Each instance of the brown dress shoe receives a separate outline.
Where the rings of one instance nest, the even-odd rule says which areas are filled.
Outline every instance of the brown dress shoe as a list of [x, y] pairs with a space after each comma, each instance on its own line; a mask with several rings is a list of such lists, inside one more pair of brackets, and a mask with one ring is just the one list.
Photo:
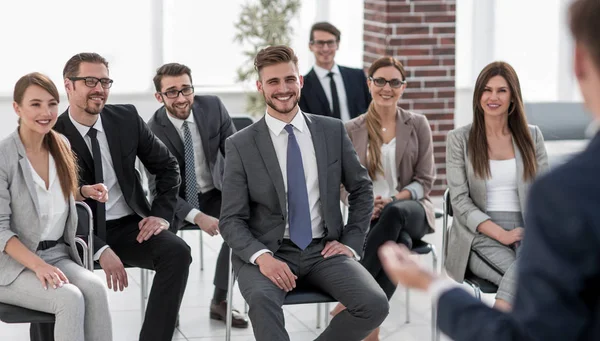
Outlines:
[[[212, 300], [210, 308], [210, 318], [216, 320], [226, 321], [227, 311], [227, 302], [223, 301], [217, 304]], [[236, 309], [232, 309], [232, 327], [237, 328], [248, 328], [248, 322], [247, 318]]]

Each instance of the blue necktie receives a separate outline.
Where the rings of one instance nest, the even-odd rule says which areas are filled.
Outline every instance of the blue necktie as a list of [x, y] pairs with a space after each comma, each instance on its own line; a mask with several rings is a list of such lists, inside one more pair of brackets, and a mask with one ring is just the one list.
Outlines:
[[182, 128], [183, 128], [184, 138], [184, 148], [185, 170], [185, 189], [186, 201], [195, 208], [199, 208], [198, 195], [197, 179], [196, 178], [195, 169], [194, 154], [193, 143], [190, 131], [188, 126], [188, 122], [184, 121]]
[[293, 126], [288, 124], [284, 127], [288, 134], [287, 161], [287, 180], [288, 218], [291, 241], [303, 250], [312, 242], [312, 236], [311, 221], [307, 189], [301, 153], [299, 145], [297, 141], [293, 130]]

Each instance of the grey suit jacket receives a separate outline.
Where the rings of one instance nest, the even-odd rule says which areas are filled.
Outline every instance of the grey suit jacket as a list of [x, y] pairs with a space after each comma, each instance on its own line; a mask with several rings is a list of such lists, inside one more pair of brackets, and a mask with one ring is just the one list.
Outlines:
[[[237, 131], [223, 103], [217, 96], [194, 96], [193, 111], [194, 119], [202, 140], [203, 151], [213, 178], [213, 183], [216, 189], [221, 190], [222, 186], [225, 146], [225, 140]], [[162, 105], [148, 121], [148, 126], [157, 137], [166, 145], [169, 150], [177, 159], [182, 180], [177, 201], [174, 220], [171, 225], [171, 230], [177, 230], [189, 223], [184, 220], [187, 215], [193, 208], [184, 198], [186, 192], [185, 183], [185, 163], [183, 142], [179, 134], [167, 116], [166, 108]], [[156, 191], [154, 177], [147, 172], [150, 192], [154, 196]]]
[[[259, 250], [267, 249], [275, 253], [282, 243], [287, 219], [287, 197], [279, 164], [266, 122], [264, 118], [227, 139], [220, 228], [223, 237], [234, 253], [233, 266], [236, 271], [245, 263], [249, 262], [250, 257]], [[366, 233], [373, 208], [372, 185], [366, 170], [361, 164], [343, 125], [340, 120], [317, 115], [305, 114], [305, 118], [313, 140], [318, 170], [321, 212], [326, 233], [324, 240], [337, 240], [353, 249], [361, 256]], [[341, 183], [348, 190], [350, 207], [348, 221], [345, 227], [340, 210], [340, 187]]]
[[[42, 229], [42, 219], [39, 213], [39, 205], [34, 183], [26, 155], [25, 149], [17, 131], [0, 142], [0, 285], [7, 285], [13, 282], [16, 278], [25, 268], [24, 266], [5, 253], [5, 248], [9, 239], [15, 236], [31, 251], [35, 252], [40, 241]], [[72, 194], [69, 198], [69, 213], [63, 236], [69, 247], [71, 259], [81, 265], [82, 263], [77, 252], [74, 240], [77, 227], [77, 214]]]
[[[476, 233], [477, 226], [490, 218], [486, 213], [486, 181], [476, 176], [467, 154], [467, 145], [471, 124], [450, 131], [447, 137], [447, 148], [446, 163], [447, 179], [454, 216], [448, 239], [448, 246], [445, 266], [449, 276], [462, 283], [466, 271], [472, 243]], [[520, 203], [521, 213], [525, 212], [527, 196], [531, 182], [523, 180], [523, 162], [520, 152], [513, 139], [513, 145], [517, 166], [517, 189]], [[531, 125], [529, 127], [535, 146], [535, 151], [538, 169], [538, 174], [548, 169], [548, 159], [542, 134], [537, 126]]]

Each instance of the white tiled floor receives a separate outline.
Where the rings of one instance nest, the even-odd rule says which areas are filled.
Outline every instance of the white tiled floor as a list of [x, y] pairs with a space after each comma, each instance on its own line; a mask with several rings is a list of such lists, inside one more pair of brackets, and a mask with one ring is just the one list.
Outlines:
[[[184, 238], [193, 250], [194, 261], [192, 265], [185, 295], [180, 314], [180, 326], [172, 340], [186, 340], [219, 341], [224, 340], [225, 334], [224, 322], [210, 320], [208, 316], [210, 300], [213, 292], [214, 263], [222, 241], [220, 237], [204, 236], [204, 271], [200, 271], [198, 231], [186, 231]], [[391, 312], [382, 327], [381, 340], [423, 341], [430, 340], [430, 323], [431, 311], [429, 297], [423, 293], [411, 291], [410, 299], [411, 323], [405, 324], [405, 290], [399, 287], [391, 302]], [[130, 286], [123, 292], [116, 293], [111, 292], [109, 296], [112, 315], [115, 341], [133, 341], [137, 339], [141, 323], [140, 306], [140, 271], [136, 269], [128, 269]], [[316, 305], [301, 305], [299, 306], [284, 306], [286, 326], [292, 341], [314, 340], [320, 331], [315, 328], [316, 320]], [[28, 340], [29, 325], [10, 325], [0, 323], [0, 340]], [[436, 233], [425, 237], [425, 240], [434, 244], [440, 257], [442, 242], [442, 221], [438, 219]], [[247, 341], [254, 340], [251, 327], [247, 329], [233, 329], [232, 341]], [[234, 300], [235, 307], [243, 311], [244, 304], [236, 285]], [[430, 255], [420, 257], [423, 262], [431, 266]], [[436, 206], [441, 207], [441, 198], [435, 198]], [[102, 271], [95, 271], [100, 278], [104, 278]], [[449, 340], [442, 335], [442, 341]]]

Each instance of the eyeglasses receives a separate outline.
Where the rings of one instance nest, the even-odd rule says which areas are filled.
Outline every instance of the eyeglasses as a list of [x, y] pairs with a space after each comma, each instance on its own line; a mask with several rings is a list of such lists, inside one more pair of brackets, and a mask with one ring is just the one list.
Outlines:
[[333, 48], [337, 46], [337, 41], [335, 40], [326, 40], [328, 41], [320, 40], [313, 40], [309, 43], [312, 45], [314, 45], [318, 47], [319, 48], [323, 48], [326, 44], [329, 48]]
[[169, 90], [164, 92], [160, 92], [160, 94], [161, 94], [167, 97], [167, 98], [174, 99], [178, 97], [179, 97], [180, 92], [183, 96], [187, 96], [190, 95], [194, 93], [194, 87], [192, 86], [190, 87], [185, 87], [180, 90]]
[[380, 87], [384, 87], [388, 82], [391, 88], [400, 88], [402, 85], [406, 83], [406, 81], [395, 78], [389, 80], [385, 80], [387, 79], [381, 77], [377, 78], [369, 77], [369, 80], [371, 80], [375, 86]]
[[85, 77], [69, 77], [70, 80], [73, 81], [83, 80], [85, 85], [88, 87], [93, 88], [95, 88], [99, 81], [101, 83], [101, 87], [105, 89], [109, 89], [112, 85], [114, 80], [107, 78]]

